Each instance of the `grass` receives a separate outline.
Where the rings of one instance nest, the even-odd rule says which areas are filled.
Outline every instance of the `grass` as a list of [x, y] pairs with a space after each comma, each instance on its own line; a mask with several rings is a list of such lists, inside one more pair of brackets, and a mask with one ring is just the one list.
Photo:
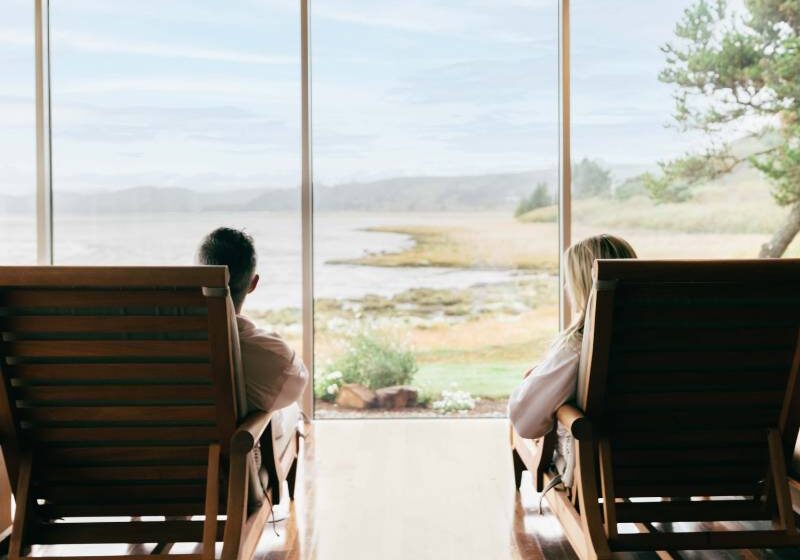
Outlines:
[[[658, 204], [642, 194], [625, 200], [611, 198], [573, 199], [573, 240], [600, 233], [620, 234], [631, 242], [643, 258], [732, 258], [755, 257], [758, 251], [788, 214], [789, 209], [774, 203], [768, 184], [759, 172], [745, 164], [726, 176], [693, 188], [693, 196], [688, 202]], [[372, 228], [371, 231], [397, 233], [410, 236], [414, 242], [408, 249], [395, 253], [376, 253], [345, 261], [349, 264], [395, 267], [435, 266], [461, 268], [493, 268], [555, 272], [557, 268], [558, 232], [556, 206], [533, 210], [515, 221], [510, 213], [443, 213], [432, 215], [430, 222], [437, 225], [415, 225]], [[800, 256], [800, 238], [788, 250], [786, 256]]]
[[474, 396], [502, 399], [519, 380], [521, 373], [535, 362], [555, 333], [558, 315], [555, 277], [535, 276], [507, 283], [455, 291], [423, 289], [408, 290], [392, 298], [366, 297], [356, 301], [343, 302], [338, 306], [329, 305], [317, 318], [316, 344], [318, 373], [329, 371], [337, 357], [346, 351], [348, 338], [361, 331], [379, 331], [413, 351], [419, 366], [413, 382], [428, 400], [439, 398], [442, 390], [451, 388], [454, 382], [459, 389], [468, 391]]
[[[771, 234], [788, 213], [788, 208], [778, 206], [773, 200], [769, 186], [758, 172], [747, 165], [728, 175], [692, 189], [692, 199], [682, 203], [656, 203], [645, 195], [639, 195], [623, 200], [612, 198], [599, 198], [577, 199], [572, 201], [573, 220], [577, 224], [598, 228], [661, 231], [702, 234]], [[556, 221], [557, 211], [555, 205], [534, 210], [520, 217], [520, 221], [528, 223], [550, 223]]]
[[532, 365], [527, 362], [492, 362], [488, 363], [472, 363], [468, 364], [448, 363], [425, 364], [421, 366], [414, 379], [414, 384], [420, 388], [421, 392], [432, 395], [435, 399], [440, 395], [442, 390], [455, 388], [467, 391], [472, 395], [495, 399], [506, 398], [513, 388], [520, 383], [523, 373]]

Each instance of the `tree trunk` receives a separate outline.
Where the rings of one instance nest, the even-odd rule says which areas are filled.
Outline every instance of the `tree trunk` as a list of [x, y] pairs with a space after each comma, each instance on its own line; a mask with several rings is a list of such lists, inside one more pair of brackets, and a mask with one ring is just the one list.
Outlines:
[[800, 201], [794, 203], [789, 214], [784, 222], [774, 234], [770, 241], [762, 245], [758, 258], [778, 258], [782, 256], [790, 244], [800, 231]]

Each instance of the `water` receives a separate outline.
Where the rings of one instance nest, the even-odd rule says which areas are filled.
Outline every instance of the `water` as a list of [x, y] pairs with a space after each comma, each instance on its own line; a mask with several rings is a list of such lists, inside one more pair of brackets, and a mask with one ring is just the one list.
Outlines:
[[[197, 247], [204, 235], [214, 228], [223, 225], [246, 229], [256, 241], [261, 279], [258, 289], [247, 298], [250, 309], [272, 309], [301, 306], [302, 285], [300, 218], [296, 213], [245, 212], [229, 213], [209, 212], [205, 213], [126, 214], [97, 216], [57, 215], [54, 223], [55, 263], [65, 265], [191, 265]], [[431, 267], [388, 268], [329, 263], [333, 260], [352, 259], [372, 252], [396, 252], [413, 245], [412, 239], [407, 235], [364, 231], [365, 227], [430, 224], [436, 217], [429, 214], [378, 214], [322, 213], [315, 216], [315, 297], [354, 299], [373, 294], [389, 297], [412, 288], [459, 289], [475, 285], [508, 281], [513, 273], [508, 271], [459, 269]], [[35, 229], [32, 219], [3, 216], [0, 221], [4, 235], [0, 243], [0, 262], [7, 264], [32, 264], [35, 259]]]

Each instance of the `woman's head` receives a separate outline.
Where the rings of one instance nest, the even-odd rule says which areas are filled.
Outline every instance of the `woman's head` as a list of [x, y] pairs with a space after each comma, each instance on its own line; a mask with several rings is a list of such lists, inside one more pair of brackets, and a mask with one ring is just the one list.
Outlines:
[[579, 312], [585, 309], [592, 285], [592, 272], [594, 261], [600, 259], [619, 259], [636, 258], [636, 253], [628, 242], [621, 238], [611, 235], [603, 234], [582, 240], [574, 244], [567, 249], [564, 256], [566, 290], [574, 311]]
[[603, 234], [582, 240], [574, 244], [567, 249], [564, 256], [564, 270], [566, 290], [575, 318], [560, 338], [565, 341], [577, 335], [582, 334], [586, 309], [592, 285], [592, 272], [594, 261], [600, 259], [618, 259], [637, 258], [636, 253], [629, 243], [622, 238], [607, 234]]

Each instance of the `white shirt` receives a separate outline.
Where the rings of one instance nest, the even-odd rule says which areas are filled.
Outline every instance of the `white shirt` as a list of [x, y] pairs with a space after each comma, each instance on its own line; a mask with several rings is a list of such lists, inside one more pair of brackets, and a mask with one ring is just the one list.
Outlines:
[[236, 316], [239, 334], [242, 363], [246, 389], [248, 409], [272, 412], [290, 405], [299, 399], [302, 394], [309, 377], [307, 370], [301, 359], [286, 343], [279, 335], [260, 329], [249, 319], [241, 314]]
[[580, 342], [572, 342], [549, 348], [544, 358], [512, 393], [509, 399], [508, 408], [509, 417], [518, 434], [525, 438], [537, 438], [542, 437], [552, 430], [554, 423], [554, 415], [558, 408], [575, 397], [580, 359]]

